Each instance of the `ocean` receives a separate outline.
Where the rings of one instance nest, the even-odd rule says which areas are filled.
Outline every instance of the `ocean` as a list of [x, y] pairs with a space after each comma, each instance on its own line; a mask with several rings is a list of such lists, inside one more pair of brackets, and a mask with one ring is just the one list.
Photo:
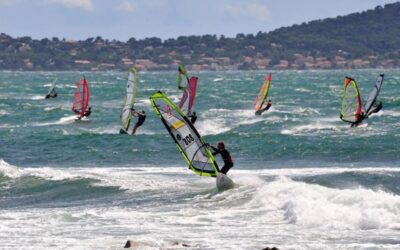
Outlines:
[[[223, 139], [236, 164], [229, 174], [235, 183], [235, 188], [222, 192], [217, 192], [214, 178], [197, 176], [188, 169], [170, 136], [150, 105], [149, 96], [161, 89], [175, 102], [179, 101], [181, 94], [176, 85], [176, 72], [138, 72], [138, 109], [147, 111], [147, 119], [135, 136], [119, 135], [120, 124], [119, 117], [127, 76], [127, 72], [0, 72], [0, 249], [122, 249], [127, 240], [132, 240], [136, 249], [262, 249], [266, 247], [277, 247], [281, 249], [400, 249], [400, 109], [400, 70], [323, 70], [318, 71], [273, 71], [269, 97], [273, 103], [272, 108], [261, 116], [254, 116], [253, 103], [268, 71], [253, 71], [254, 79], [248, 79], [248, 72], [240, 71], [216, 72], [188, 72], [199, 77], [198, 91], [194, 107], [199, 117], [195, 126], [207, 142], [214, 145]], [[354, 128], [339, 119], [344, 76], [348, 75], [356, 79], [363, 98], [367, 97], [379, 73], [385, 73], [385, 78], [380, 95], [384, 107], [381, 111], [365, 120], [363, 127]], [[83, 74], [89, 82], [91, 114], [88, 122], [75, 122], [71, 108], [76, 83]], [[53, 79], [57, 79], [58, 98], [44, 100]], [[221, 157], [215, 158], [221, 164]]]

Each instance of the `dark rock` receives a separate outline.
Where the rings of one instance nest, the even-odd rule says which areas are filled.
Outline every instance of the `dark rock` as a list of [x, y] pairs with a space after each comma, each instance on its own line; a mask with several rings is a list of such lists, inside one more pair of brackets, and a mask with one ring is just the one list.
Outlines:
[[139, 243], [131, 240], [128, 240], [125, 245], [124, 248], [138, 247], [139, 245]]

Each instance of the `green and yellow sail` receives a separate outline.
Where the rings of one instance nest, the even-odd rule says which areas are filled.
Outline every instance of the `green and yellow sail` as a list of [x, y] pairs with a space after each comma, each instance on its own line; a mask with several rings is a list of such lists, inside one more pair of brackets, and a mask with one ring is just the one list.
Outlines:
[[192, 124], [187, 118], [185, 114], [162, 92], [158, 92], [149, 97], [154, 110], [157, 115], [161, 120], [176, 144], [177, 147], [184, 159], [190, 170], [201, 176], [216, 177], [219, 171], [212, 154], [210, 150], [205, 142]]

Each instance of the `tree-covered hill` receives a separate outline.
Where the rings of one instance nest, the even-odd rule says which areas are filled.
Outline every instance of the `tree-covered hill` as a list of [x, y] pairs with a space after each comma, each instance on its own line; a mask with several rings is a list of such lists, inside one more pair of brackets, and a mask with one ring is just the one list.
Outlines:
[[268, 33], [262, 32], [255, 34], [239, 34], [232, 38], [214, 35], [192, 36], [182, 36], [175, 39], [168, 39], [164, 41], [156, 37], [139, 40], [132, 38], [125, 42], [104, 39], [100, 37], [90, 38], [83, 41], [74, 41], [58, 38], [35, 40], [28, 37], [13, 38], [5, 34], [0, 34], [0, 70], [111, 70], [116, 69], [125, 70], [135, 63], [139, 69], [150, 70], [165, 70], [176, 69], [179, 63], [183, 63], [193, 70], [254, 69], [302, 69], [400, 67], [400, 2], [358, 13], [305, 23], [277, 29]]

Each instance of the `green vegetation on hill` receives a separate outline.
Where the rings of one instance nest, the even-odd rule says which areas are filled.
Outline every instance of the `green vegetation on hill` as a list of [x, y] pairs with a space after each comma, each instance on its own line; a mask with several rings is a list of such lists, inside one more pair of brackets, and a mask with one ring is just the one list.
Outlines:
[[5, 34], [0, 34], [0, 70], [106, 70], [119, 69], [124, 70], [134, 63], [141, 69], [150, 70], [165, 70], [176, 69], [179, 63], [183, 63], [193, 70], [248, 69], [296, 69], [396, 67], [400, 67], [400, 2], [362, 12], [339, 17], [313, 21], [289, 27], [280, 28], [269, 33], [259, 32], [255, 35], [251, 34], [239, 34], [234, 38], [213, 35], [193, 36], [182, 36], [175, 39], [162, 40], [154, 37], [141, 40], [132, 38], [125, 42], [104, 39], [100, 37], [90, 38], [83, 41], [71, 41], [57, 38], [37, 40], [27, 37], [13, 38]]

